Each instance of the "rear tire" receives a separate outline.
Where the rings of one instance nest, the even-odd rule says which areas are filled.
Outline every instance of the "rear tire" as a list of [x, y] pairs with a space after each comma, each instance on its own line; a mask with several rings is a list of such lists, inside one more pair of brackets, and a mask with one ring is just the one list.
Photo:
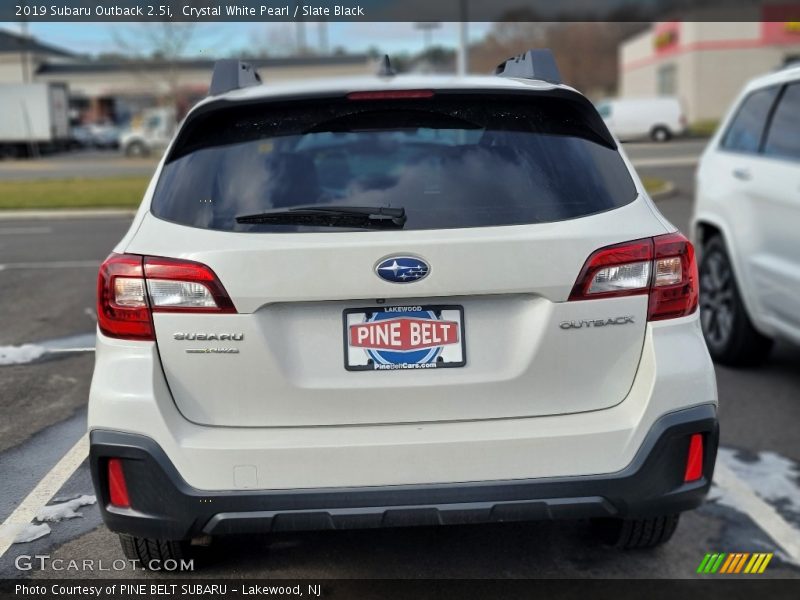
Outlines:
[[175, 541], [140, 538], [124, 534], [118, 534], [124, 555], [129, 559], [139, 561], [144, 569], [153, 570], [153, 566], [163, 570], [165, 561], [172, 560], [180, 564], [181, 560], [192, 559], [190, 543], [186, 541]]
[[125, 147], [125, 156], [136, 158], [149, 156], [149, 152], [146, 146], [141, 142], [137, 141], [133, 141]]
[[603, 543], [621, 549], [645, 549], [659, 546], [669, 541], [675, 532], [680, 518], [680, 514], [675, 514], [647, 518], [599, 519], [593, 522], [594, 532]]
[[661, 143], [669, 141], [672, 137], [672, 133], [667, 127], [663, 126], [655, 126], [651, 131], [650, 135], [651, 139], [655, 142]]
[[755, 329], [742, 301], [731, 262], [723, 240], [720, 236], [716, 235], [705, 243], [699, 268], [700, 286], [700, 313], [702, 329], [710, 354], [715, 361], [729, 366], [752, 366], [763, 362], [768, 357], [774, 341], [760, 333]]

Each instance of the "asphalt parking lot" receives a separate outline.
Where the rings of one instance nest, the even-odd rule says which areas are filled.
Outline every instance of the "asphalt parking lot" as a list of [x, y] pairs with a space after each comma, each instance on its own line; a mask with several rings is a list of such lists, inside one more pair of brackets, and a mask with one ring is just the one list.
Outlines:
[[[589, 536], [588, 524], [565, 522], [285, 534], [268, 537], [231, 538], [211, 547], [207, 568], [194, 575], [265, 578], [437, 578], [577, 577], [692, 578], [706, 552], [775, 552], [765, 577], [800, 578], [800, 400], [800, 349], [779, 343], [769, 364], [750, 370], [717, 369], [722, 439], [718, 476], [709, 504], [684, 516], [672, 543], [655, 551], [623, 553], [601, 546]], [[95, 270], [130, 225], [129, 215], [99, 217], [0, 219], [0, 483], [0, 522], [9, 518], [44, 478], [60, 483], [52, 490], [57, 500], [93, 493], [82, 446], [75, 447], [85, 432], [86, 404], [93, 361]], [[14, 565], [20, 555], [43, 555], [70, 560], [123, 558], [116, 537], [102, 526], [96, 504], [79, 507], [80, 517], [49, 524], [52, 532], [34, 541], [0, 548], [0, 578], [88, 577], [92, 574], [77, 570], [19, 569]], [[641, 173], [674, 181], [675, 193], [659, 201], [660, 210], [680, 228], [687, 228], [692, 202], [694, 165], [703, 143], [692, 141], [662, 145], [634, 144], [625, 148]], [[104, 577], [160, 577], [144, 571], [127, 570], [98, 573]], [[69, 454], [77, 469], [64, 468], [62, 458]]]

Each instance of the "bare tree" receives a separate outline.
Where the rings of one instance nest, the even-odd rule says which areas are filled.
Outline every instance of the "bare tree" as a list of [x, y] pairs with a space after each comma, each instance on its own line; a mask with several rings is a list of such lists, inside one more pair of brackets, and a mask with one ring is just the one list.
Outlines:
[[484, 39], [470, 48], [470, 61], [476, 71], [488, 72], [504, 60], [532, 48], [545, 47], [552, 49], [565, 82], [594, 97], [604, 96], [615, 92], [618, 80], [618, 50], [621, 43], [627, 38], [646, 27], [646, 23], [610, 22], [566, 22], [552, 23], [530, 22], [499, 22], [494, 24]]
[[184, 57], [195, 33], [194, 23], [166, 22], [139, 24], [111, 30], [116, 45], [129, 59], [127, 63], [128, 67], [143, 79], [149, 82], [162, 102], [167, 105], [178, 107], [181, 83], [180, 79], [181, 61]]
[[250, 31], [249, 38], [249, 47], [246, 52], [247, 55], [259, 58], [274, 57], [282, 57], [294, 55], [308, 55], [314, 53], [312, 49], [306, 45], [299, 47], [302, 40], [298, 40], [298, 30], [289, 23], [269, 23]]

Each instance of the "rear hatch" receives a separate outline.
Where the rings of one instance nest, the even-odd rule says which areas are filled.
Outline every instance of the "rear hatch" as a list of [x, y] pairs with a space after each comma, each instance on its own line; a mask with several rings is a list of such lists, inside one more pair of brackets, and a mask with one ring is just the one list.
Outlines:
[[600, 246], [665, 233], [646, 202], [639, 201], [632, 178], [596, 111], [577, 93], [529, 93], [523, 96], [416, 91], [406, 94], [357, 96], [291, 103], [276, 102], [212, 108], [189, 118], [163, 168], [150, 209], [126, 252], [189, 259], [212, 268], [235, 306], [235, 314], [156, 312], [153, 317], [159, 353], [174, 400], [186, 418], [197, 423], [222, 426], [298, 426], [449, 421], [551, 415], [602, 409], [622, 402], [631, 387], [641, 355], [647, 317], [647, 295], [567, 302], [570, 292], [587, 257]]

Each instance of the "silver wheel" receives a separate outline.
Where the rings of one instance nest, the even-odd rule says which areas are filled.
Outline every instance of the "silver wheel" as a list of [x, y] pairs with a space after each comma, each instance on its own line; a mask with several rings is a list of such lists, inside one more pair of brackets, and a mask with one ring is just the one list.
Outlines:
[[753, 325], [742, 301], [732, 264], [721, 236], [713, 236], [704, 246], [699, 268], [700, 290], [700, 318], [703, 334], [712, 357], [718, 362], [729, 365], [756, 365], [767, 357], [773, 342], [757, 331]]
[[701, 324], [708, 344], [719, 348], [727, 346], [733, 333], [737, 307], [734, 301], [733, 280], [733, 275], [730, 264], [722, 254], [713, 252], [703, 264], [700, 274], [700, 290]]
[[671, 138], [671, 132], [664, 126], [657, 126], [652, 130], [651, 135], [652, 140], [659, 143], [668, 142]]
[[133, 141], [127, 146], [125, 150], [125, 154], [130, 157], [143, 157], [148, 154], [147, 149], [143, 143], [137, 141]]

